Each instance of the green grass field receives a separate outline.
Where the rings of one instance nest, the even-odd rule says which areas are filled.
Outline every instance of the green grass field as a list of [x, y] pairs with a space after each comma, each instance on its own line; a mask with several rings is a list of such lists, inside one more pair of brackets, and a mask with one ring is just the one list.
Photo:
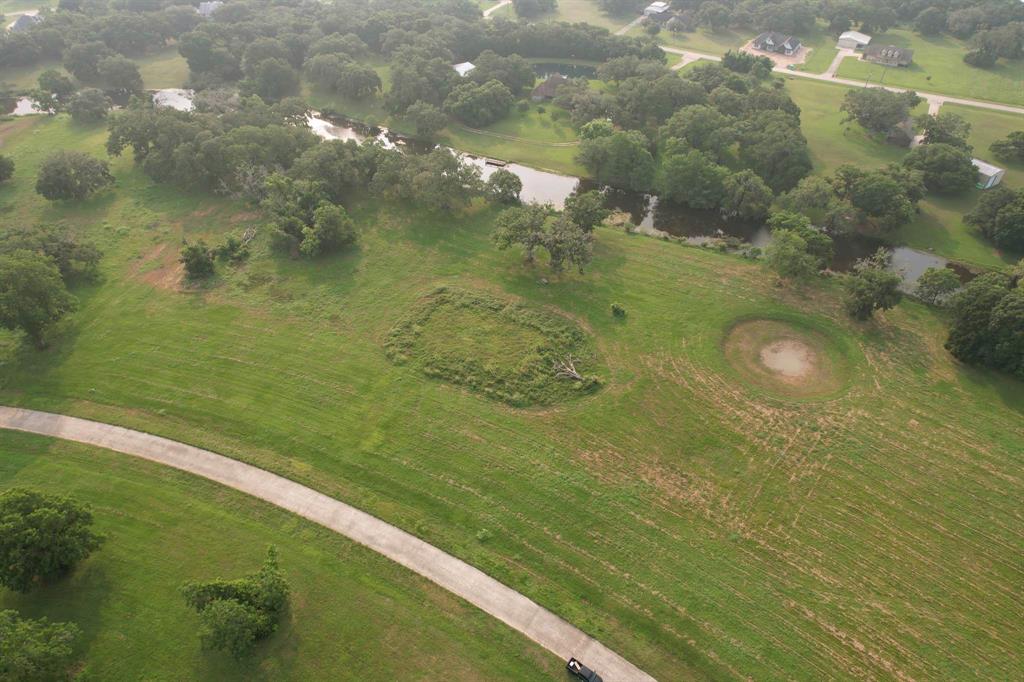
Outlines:
[[[138, 66], [146, 89], [176, 88], [185, 85], [189, 75], [187, 63], [174, 46], [168, 46], [154, 53], [132, 59]], [[67, 74], [60, 63], [56, 61], [45, 61], [29, 67], [7, 68], [0, 76], [0, 82], [10, 83], [18, 90], [27, 90], [37, 87], [38, 76], [47, 69], [56, 69], [61, 72]]]
[[[259, 222], [245, 205], [153, 185], [124, 158], [112, 163], [117, 189], [76, 206], [49, 206], [31, 190], [38, 161], [53, 148], [70, 147], [101, 153], [103, 129], [76, 130], [59, 117], [0, 124], [1, 149], [19, 164], [14, 181], [0, 190], [4, 224], [59, 221], [97, 240], [105, 252], [102, 282], [77, 291], [82, 307], [50, 351], [39, 354], [8, 340], [0, 345], [0, 402], [97, 418], [194, 443], [270, 469], [365, 509], [471, 562], [585, 629], [660, 679], [751, 678], [1012, 678], [1022, 667], [1019, 591], [1024, 531], [1019, 515], [1024, 427], [1024, 384], [956, 364], [942, 348], [946, 324], [927, 309], [909, 302], [865, 325], [849, 321], [828, 281], [801, 291], [779, 288], [763, 267], [737, 258], [608, 229], [598, 230], [595, 261], [584, 276], [527, 269], [516, 252], [496, 252], [489, 237], [495, 213], [481, 205], [452, 219], [367, 199], [348, 206], [360, 230], [360, 246], [347, 254], [310, 263], [270, 257], [261, 231], [252, 260], [200, 292], [180, 292], [175, 258], [183, 235], [212, 237]], [[607, 366], [607, 383], [595, 394], [545, 408], [517, 409], [389, 361], [382, 344], [422, 294], [440, 284], [480, 291], [569, 317], [586, 330]], [[844, 367], [839, 388], [825, 396], [783, 399], [745, 380], [723, 353], [724, 336], [739, 320], [767, 318], [822, 335]], [[609, 315], [612, 301], [626, 307], [625, 321]], [[265, 543], [250, 541], [248, 558]]]
[[[25, 596], [0, 589], [0, 608], [14, 608], [24, 616], [76, 622], [84, 631], [77, 650], [83, 675], [88, 679], [207, 680], [293, 680], [334, 679], [395, 680], [416, 671], [415, 677], [475, 680], [491, 677], [544, 680], [556, 675], [561, 662], [491, 617], [380, 556], [315, 525], [236, 492], [179, 472], [108, 451], [0, 430], [0, 490], [16, 486], [69, 495], [92, 506], [98, 530], [107, 537], [105, 544], [67, 579]], [[260, 646], [252, 659], [237, 663], [224, 653], [203, 651], [197, 635], [198, 617], [187, 608], [177, 588], [186, 581], [245, 575], [261, 564], [267, 545], [277, 546], [291, 587], [290, 607], [277, 633]]]
[[804, 63], [797, 66], [797, 70], [813, 73], [822, 73], [829, 67], [836, 54], [836, 36], [827, 30], [827, 25], [819, 21], [812, 32], [799, 36], [803, 45], [811, 50]]
[[[841, 85], [792, 77], [786, 79], [786, 86], [795, 102], [801, 107], [802, 129], [808, 140], [815, 172], [827, 175], [846, 162], [862, 168], [875, 168], [899, 161], [909, 150], [890, 145], [870, 134], [854, 122], [844, 123], [839, 107], [847, 88]], [[940, 255], [982, 268], [1002, 268], [1015, 262], [1022, 254], [1002, 253], [962, 220], [962, 216], [973, 208], [981, 194], [980, 190], [972, 190], [962, 195], [950, 197], [928, 195], [920, 204], [921, 210], [912, 223], [892, 234], [893, 241], [924, 250], [931, 250]], [[993, 160], [986, 148], [995, 139], [1004, 137], [1016, 126], [1024, 125], [1024, 116], [963, 106], [945, 105], [943, 109], [960, 114], [972, 123], [971, 143], [982, 157]], [[1018, 165], [1009, 167], [1005, 182], [1010, 186], [1024, 186], [1024, 169]], [[926, 113], [926, 107], [922, 103], [914, 113]]]
[[551, 21], [561, 21], [571, 23], [585, 23], [605, 28], [613, 32], [624, 26], [635, 19], [637, 15], [628, 14], [622, 16], [610, 15], [602, 11], [595, 0], [558, 0], [556, 11], [541, 17], [542, 20]]
[[968, 66], [962, 59], [968, 48], [963, 42], [949, 36], [925, 37], [906, 29], [893, 29], [885, 34], [873, 36], [872, 43], [914, 48], [913, 64], [904, 68], [889, 68], [852, 58], [844, 59], [837, 74], [841, 77], [910, 88], [930, 92], [1024, 106], [1024, 60], [1009, 62], [1002, 60], [992, 69], [981, 69]]
[[[731, 50], [737, 50], [758, 34], [756, 32], [744, 30], [727, 29], [717, 32], [713, 32], [703, 27], [694, 32], [686, 33], [674, 33], [663, 29], [657, 37], [659, 43], [666, 46], [680, 48], [713, 55], [722, 55]], [[639, 36], [646, 35], [643, 28], [638, 26], [630, 30], [626, 35], [633, 36]]]

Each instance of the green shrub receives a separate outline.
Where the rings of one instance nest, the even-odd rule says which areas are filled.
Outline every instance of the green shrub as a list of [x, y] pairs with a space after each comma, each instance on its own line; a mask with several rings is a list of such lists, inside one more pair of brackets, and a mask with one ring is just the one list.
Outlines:
[[267, 637], [275, 631], [280, 617], [287, 605], [289, 587], [278, 564], [276, 549], [270, 546], [267, 558], [258, 572], [237, 580], [216, 580], [204, 583], [188, 582], [181, 589], [187, 604], [199, 613], [202, 625], [200, 635], [206, 648], [226, 651], [238, 659], [251, 652], [257, 641]]
[[620, 319], [625, 318], [627, 314], [625, 308], [621, 304], [617, 303], [611, 303], [611, 312], [614, 317]]

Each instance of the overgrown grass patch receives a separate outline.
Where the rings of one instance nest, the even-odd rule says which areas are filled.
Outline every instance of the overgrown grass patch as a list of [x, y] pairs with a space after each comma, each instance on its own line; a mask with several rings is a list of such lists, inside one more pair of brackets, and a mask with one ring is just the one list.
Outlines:
[[[551, 313], [494, 296], [442, 286], [420, 300], [413, 311], [392, 330], [385, 344], [388, 355], [393, 361], [419, 367], [426, 375], [460, 385], [515, 406], [546, 405], [597, 390], [602, 383], [597, 374], [598, 358], [585, 333], [574, 323]], [[567, 362], [581, 377], [565, 377]]]

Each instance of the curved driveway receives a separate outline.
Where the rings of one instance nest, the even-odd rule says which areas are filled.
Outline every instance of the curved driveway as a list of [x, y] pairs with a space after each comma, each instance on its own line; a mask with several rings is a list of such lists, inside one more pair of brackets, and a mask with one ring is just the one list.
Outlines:
[[600, 673], [607, 682], [655, 682], [653, 678], [586, 634], [536, 603], [461, 560], [369, 514], [273, 473], [212, 452], [146, 433], [88, 420], [38, 411], [0, 406], [0, 428], [27, 432], [89, 444], [149, 460], [191, 473], [241, 491], [299, 515], [347, 537], [382, 554], [487, 612], [563, 659], [576, 656]]

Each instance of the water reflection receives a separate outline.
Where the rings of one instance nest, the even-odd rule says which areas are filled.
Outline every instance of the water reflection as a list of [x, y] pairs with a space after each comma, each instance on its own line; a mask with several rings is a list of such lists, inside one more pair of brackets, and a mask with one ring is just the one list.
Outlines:
[[570, 78], [578, 78], [595, 79], [597, 71], [596, 66], [558, 62], [539, 62], [533, 64], [533, 69], [539, 78], [545, 79], [553, 75], [560, 75]]
[[21, 97], [16, 102], [14, 108], [9, 115], [16, 116], [23, 116], [44, 113], [44, 111], [37, 106], [35, 100], [28, 97]]
[[193, 99], [195, 92], [192, 90], [173, 88], [168, 88], [154, 91], [152, 99], [155, 106], [169, 107], [181, 111], [190, 111], [194, 108]]

